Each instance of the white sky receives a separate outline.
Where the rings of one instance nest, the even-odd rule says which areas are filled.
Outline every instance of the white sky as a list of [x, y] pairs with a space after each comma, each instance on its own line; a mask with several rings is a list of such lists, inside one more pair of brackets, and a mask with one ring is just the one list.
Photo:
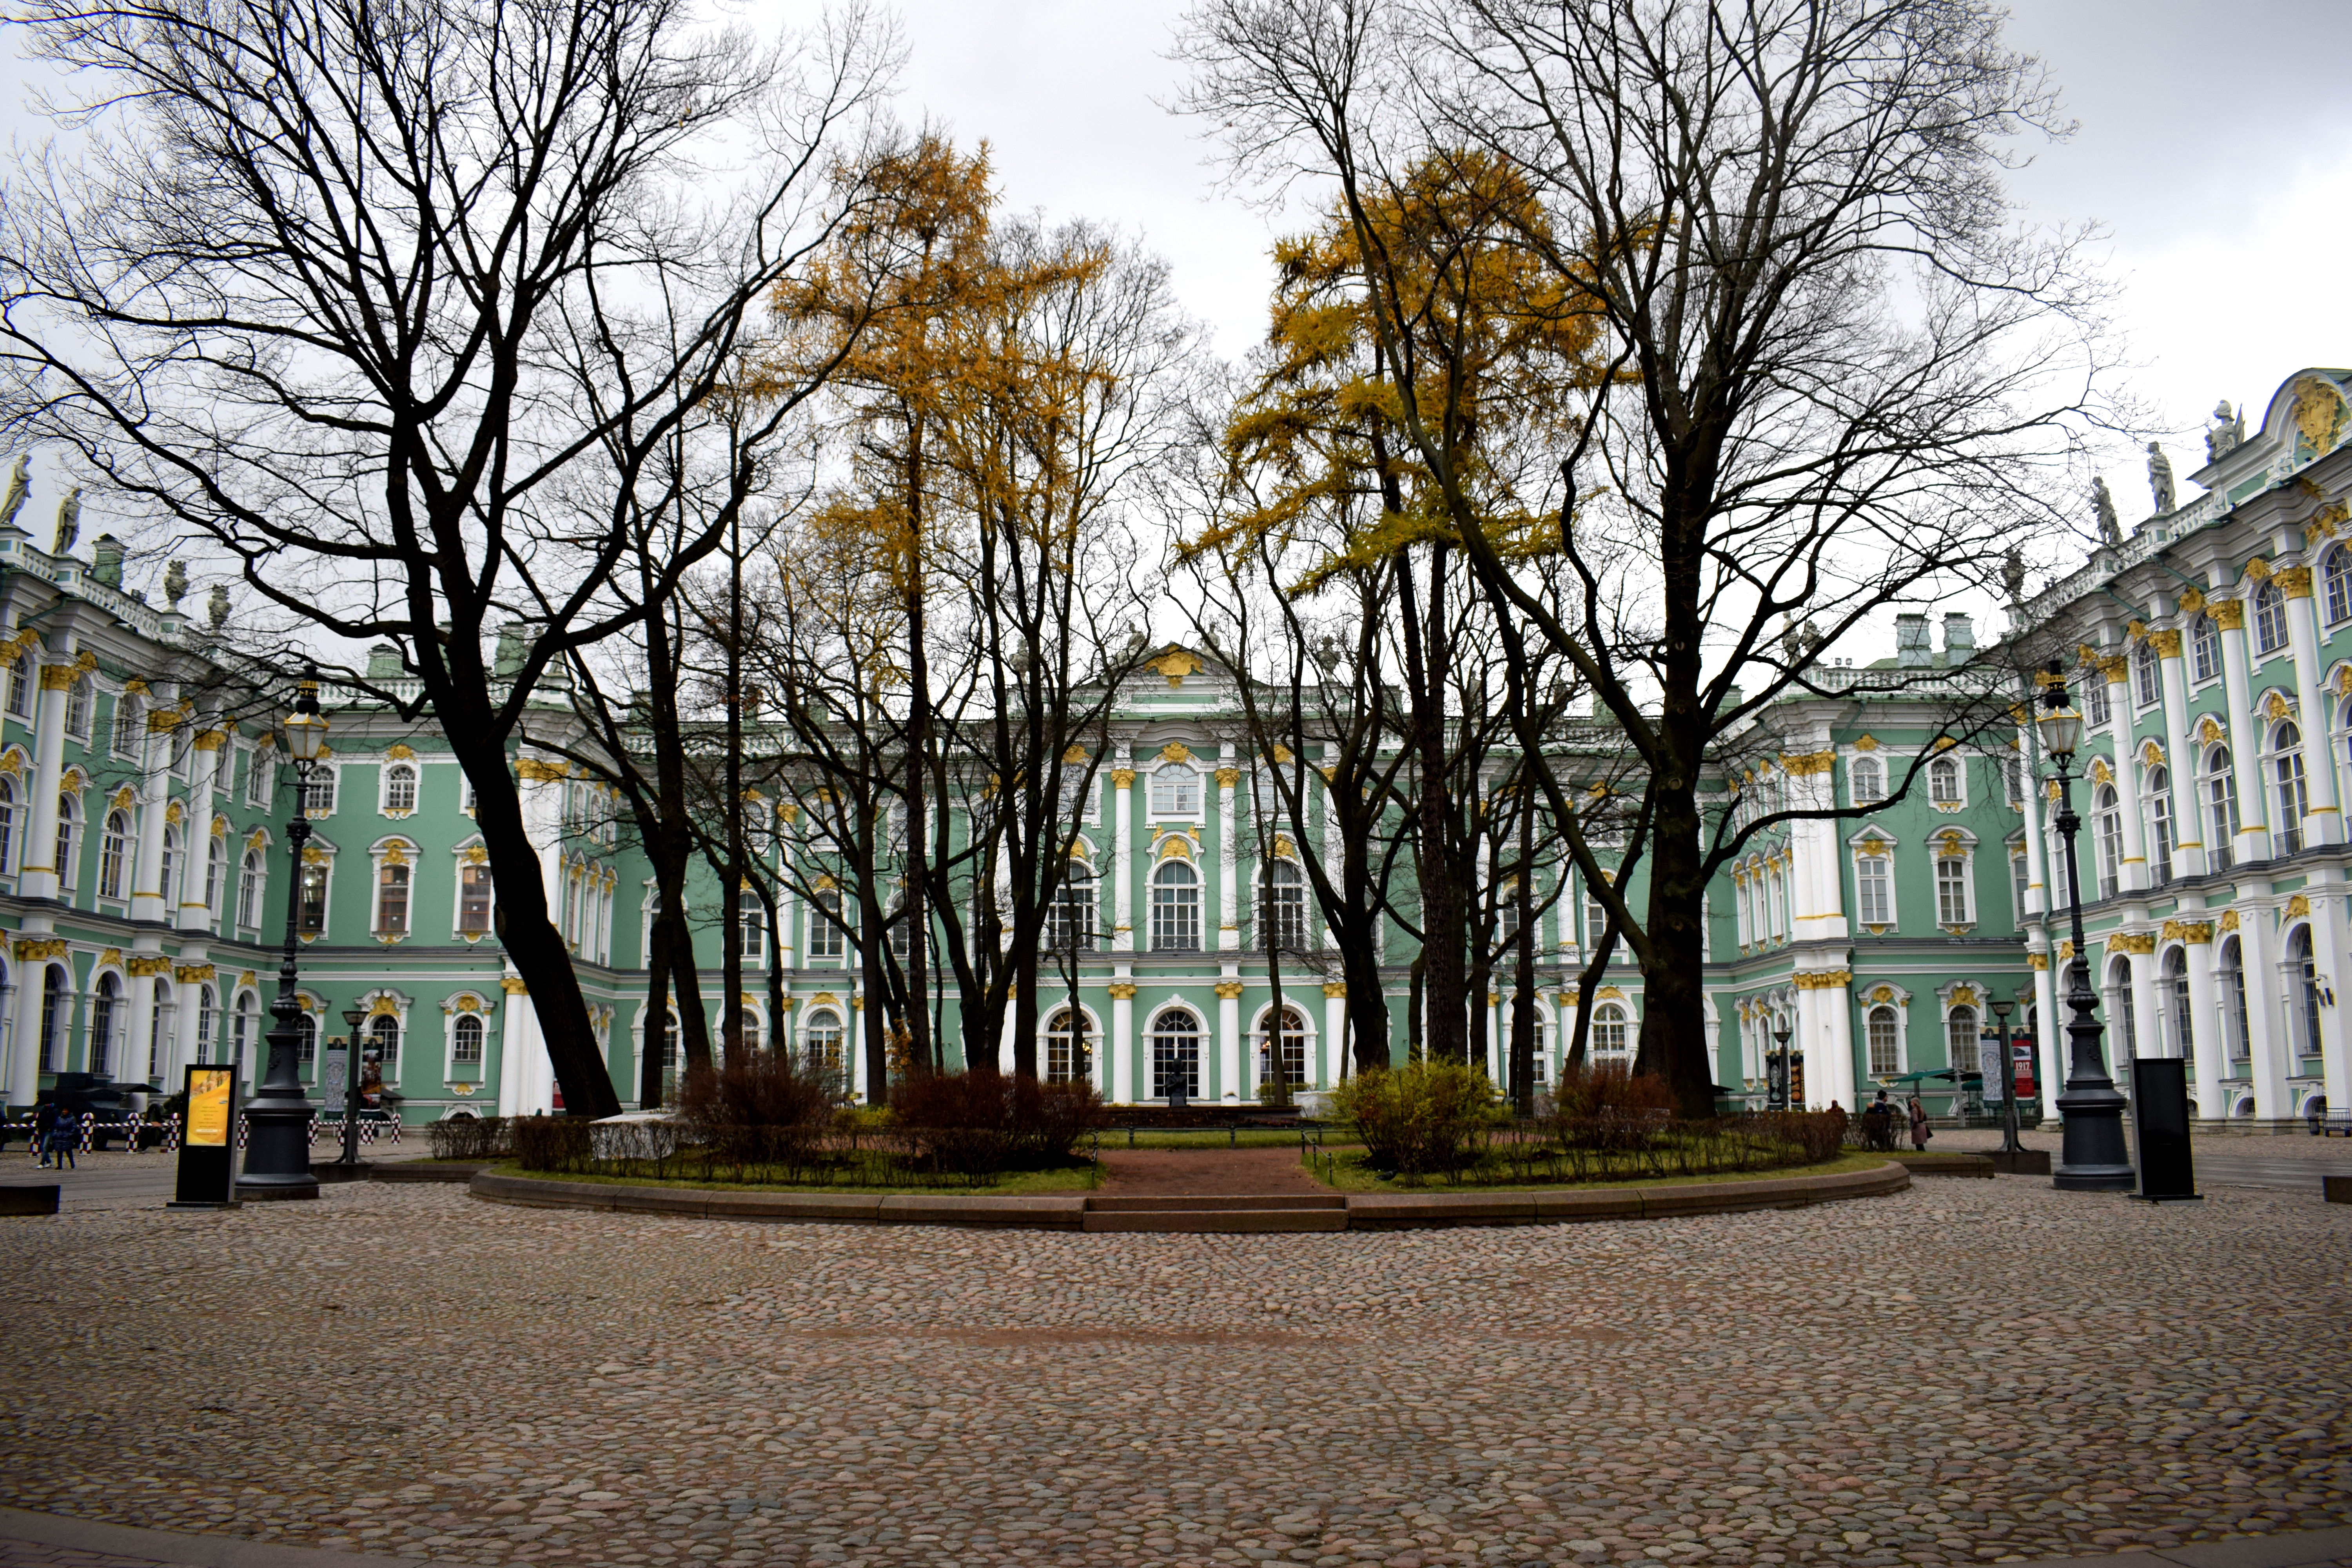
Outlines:
[[[2340, 79], [2352, 53], [2352, 5], [2344, 0], [2029, 0], [2014, 8], [2011, 39], [2049, 62], [2082, 129], [2074, 142], [2043, 150], [2014, 184], [2026, 217], [2038, 223], [2099, 219], [2111, 232], [2111, 268], [2123, 287], [2118, 313], [2139, 368], [2130, 386], [2172, 433], [2166, 443], [2181, 476], [2201, 465], [2200, 424], [2218, 397], [2260, 405], [2296, 368], [2352, 363], [2352, 290], [2343, 280], [2352, 245], [2352, 100]], [[1181, 299], [1213, 327], [1219, 353], [1237, 357], [1262, 328], [1275, 220], [1216, 186], [1213, 150], [1194, 122], [1166, 112], [1181, 76], [1167, 54], [1181, 0], [898, 0], [912, 54], [899, 110], [908, 121], [932, 116], [964, 143], [989, 139], [1005, 202], [1055, 217], [1089, 216], [1139, 233], [1171, 262]], [[2148, 509], [2140, 454], [2124, 447], [2103, 466], [2128, 523]], [[0, 123], [21, 136], [38, 132], [20, 110], [28, 74], [0, 38]], [[803, 0], [740, 0], [739, 14], [779, 26], [811, 14]], [[42, 531], [55, 494], [44, 484], [24, 520]]]

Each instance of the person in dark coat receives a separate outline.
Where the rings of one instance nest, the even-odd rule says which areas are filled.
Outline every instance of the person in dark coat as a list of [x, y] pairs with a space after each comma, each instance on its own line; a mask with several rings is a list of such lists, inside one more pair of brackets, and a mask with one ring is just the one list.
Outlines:
[[58, 1106], [53, 1101], [44, 1101], [37, 1107], [33, 1120], [32, 1145], [40, 1168], [47, 1168], [50, 1164], [49, 1137], [59, 1117]]
[[1930, 1136], [1928, 1117], [1920, 1100], [1916, 1094], [1910, 1097], [1908, 1103], [1909, 1126], [1915, 1151], [1925, 1151]]
[[55, 1158], [57, 1169], [78, 1168], [78, 1151], [83, 1131], [79, 1120], [70, 1114], [60, 1112], [52, 1126], [46, 1146]]

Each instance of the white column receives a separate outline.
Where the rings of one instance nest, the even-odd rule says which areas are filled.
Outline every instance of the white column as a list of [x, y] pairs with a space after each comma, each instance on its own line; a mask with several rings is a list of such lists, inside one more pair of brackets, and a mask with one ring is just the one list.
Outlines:
[[39, 1039], [48, 958], [32, 956], [37, 952], [45, 955], [55, 950], [61, 957], [63, 944], [45, 935], [38, 937], [19, 937], [13, 948], [9, 973], [14, 984], [14, 1016], [10, 1029], [10, 1056], [6, 1083], [6, 1105], [28, 1110], [37, 1102], [39, 1068]]
[[2207, 610], [2221, 629], [2225, 691], [2226, 743], [2230, 746], [2241, 824], [2232, 849], [2237, 866], [2243, 867], [2267, 859], [2271, 853], [2261, 760], [2261, 741], [2247, 715], [2250, 700], [2250, 681], [2244, 623], [2246, 605], [2243, 600], [2210, 601]]
[[[2167, 1034], [2162, 1023], [2152, 938], [2143, 938], [2128, 950], [2116, 948], [2111, 938], [2108, 952], [2125, 952], [2135, 1026], [2135, 1048], [2139, 1056], [2156, 1057], [2166, 1054]], [[2114, 1074], [2120, 1079], [2128, 1073], [2127, 1064], [2118, 1059]]]
[[2040, 1106], [2044, 1118], [2054, 1121], [2057, 1115], [2054, 1101], [2063, 1084], [2064, 1043], [2057, 973], [2056, 946], [2045, 931], [2041, 935], [2042, 948], [2029, 954], [2029, 962], [2041, 961], [2033, 971], [2038, 1027], [2036, 1048], [2039, 1058], [2037, 1074]]
[[2118, 889], [2125, 892], [2146, 890], [2150, 884], [2144, 829], [2144, 795], [2138, 781], [2140, 771], [2132, 754], [2132, 736], [2126, 710], [2114, 708], [2110, 693], [2111, 711], [2114, 717], [2112, 769], [2119, 805], [2122, 862], [2118, 868]]
[[[2224, 1037], [2216, 1006], [2213, 929], [2211, 921], [2183, 919], [2179, 928], [2185, 940], [2183, 957], [2189, 984], [2190, 1038], [2189, 1045], [2200, 1118], [2218, 1121], [2228, 1116], [2228, 1103], [2224, 1087], [2225, 1056]], [[2183, 910], [2183, 916], [2202, 911]]]
[[[200, 730], [192, 739], [191, 783], [184, 836], [184, 854], [186, 864], [174, 920], [183, 931], [210, 933], [211, 910], [204, 897], [211, 847], [214, 803], [226, 734], [211, 725], [217, 714], [206, 714]], [[236, 868], [226, 855], [221, 873], [229, 884], [221, 889], [224, 909], [232, 905]]]
[[1824, 1053], [1833, 1062], [1836, 1082], [1841, 1093], [1840, 1103], [1851, 1113], [1860, 1110], [1860, 1091], [1853, 1028], [1853, 1003], [1850, 974], [1844, 983], [1813, 991], [1816, 1019], [1815, 1031]]
[[1219, 1082], [1212, 1088], [1211, 1095], [1228, 1103], [1239, 1103], [1244, 1081], [1242, 1074], [1239, 998], [1244, 985], [1227, 964], [1227, 973], [1216, 984], [1215, 992], [1218, 997]]
[[1009, 1075], [1013, 1071], [1017, 1003], [1017, 984], [1009, 989], [1002, 1021], [997, 1053], [997, 1070], [1002, 1075]]
[[[2348, 940], [2343, 906], [2344, 886], [2334, 868], [2315, 868], [2307, 887], [2316, 982], [2322, 988], [2319, 1014], [2324, 1091], [2330, 1110], [2352, 1107], [2352, 1027], [2347, 1027], [2347, 1012], [2352, 1012], [2352, 997], [2346, 996], [2345, 988], [2352, 984], [2352, 940]], [[25, 1038], [19, 1012], [18, 1038]]]
[[194, 1063], [205, 989], [208, 984], [215, 989], [216, 1010], [213, 1022], [213, 1053], [216, 1058], [224, 1053], [224, 1015], [217, 1010], [219, 988], [215, 966], [205, 962], [207, 944], [199, 942], [191, 943], [173, 970], [174, 998], [177, 1004], [170, 1058], [163, 1069], [163, 1084], [165, 1094], [177, 1093], [182, 1084], [184, 1068]]
[[1813, 1025], [1815, 992], [1808, 988], [1796, 990], [1790, 1005], [1792, 1047], [1803, 1058], [1807, 1110], [1822, 1110], [1834, 1098], [1850, 1112], [1855, 1110], [1836, 1080], [1835, 1069]]
[[1134, 869], [1129, 864], [1132, 854], [1132, 787], [1137, 774], [1132, 767], [1126, 765], [1125, 748], [1121, 748], [1121, 764], [1110, 770], [1114, 786], [1108, 871], [1113, 886], [1113, 915], [1112, 951], [1125, 952], [1136, 951], [1133, 923], [1133, 891]]
[[2151, 633], [2149, 639], [2159, 654], [2160, 687], [2173, 817], [2175, 874], [2180, 878], [2202, 876], [2210, 864], [2205, 842], [2208, 825], [2199, 789], [2200, 767], [2197, 753], [2189, 736], [2185, 675], [2179, 631]]
[[1323, 1064], [1321, 1087], [1328, 1089], [1336, 1087], [1342, 1079], [1347, 1027], [1346, 988], [1344, 981], [1328, 981], [1324, 984], [1325, 1015], [1323, 1036]]
[[[2280, 569], [2273, 577], [2284, 597], [2291, 656], [2296, 678], [2299, 721], [2308, 804], [2304, 838], [2307, 844], [2342, 844], [2346, 837], [2329, 738], [2329, 713], [2320, 684], [2323, 665], [2314, 612], [2312, 570], [2307, 564]], [[2341, 1102], [2330, 1098], [2330, 1108], [2338, 1108]]]
[[71, 687], [82, 674], [78, 663], [42, 664], [35, 724], [35, 764], [26, 836], [20, 855], [20, 895], [27, 900], [58, 899], [64, 868], [54, 866], [63, 763], [65, 712]]
[[527, 1049], [535, 1041], [534, 1016], [521, 980], [509, 974], [501, 981], [505, 1000], [501, 1010], [499, 1064], [498, 1114], [503, 1118], [526, 1113], [525, 1064]]
[[1238, 910], [1239, 832], [1235, 814], [1236, 790], [1240, 772], [1233, 763], [1234, 748], [1229, 744], [1223, 748], [1224, 763], [1214, 772], [1218, 795], [1219, 951], [1237, 951], [1241, 945]]
[[2027, 773], [2022, 809], [2024, 841], [2028, 864], [2028, 888], [2024, 902], [2028, 924], [2053, 908], [2054, 884], [2049, 867], [2042, 814], [2043, 797], [2037, 778], [2038, 760], [2037, 739], [2031, 722], [2020, 725], [2020, 752]]
[[1107, 989], [1111, 999], [1108, 1049], [1110, 1059], [1112, 1101], [1120, 1104], [1136, 1103], [1137, 1062], [1134, 1047], [1133, 999], [1137, 989], [1129, 976], [1129, 965], [1117, 964], [1117, 976]]
[[2282, 1013], [2280, 958], [2282, 947], [2268, 910], [2253, 909], [2243, 913], [2239, 929], [2240, 957], [2246, 993], [2251, 1079], [2258, 1120], [2281, 1121], [2294, 1116], [2286, 1082], [2291, 1071], [2292, 1043]]

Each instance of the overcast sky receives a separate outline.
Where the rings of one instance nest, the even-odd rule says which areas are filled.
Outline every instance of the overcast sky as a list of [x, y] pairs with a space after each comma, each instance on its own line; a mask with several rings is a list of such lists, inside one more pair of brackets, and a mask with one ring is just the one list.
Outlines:
[[[2352, 99], [2341, 83], [2352, 49], [2352, 3], [2343, 0], [2043, 0], [2017, 7], [2011, 36], [2050, 64], [2082, 129], [2070, 143], [2042, 148], [2014, 184], [2027, 217], [2042, 223], [2096, 219], [2107, 227], [2123, 324], [2138, 364], [2132, 387], [2169, 430], [2175, 468], [2184, 476], [2202, 463], [2201, 423], [2217, 398], [2262, 404], [2289, 374], [2307, 364], [2352, 364], [2352, 299], [2344, 258], [2352, 252]], [[1195, 122], [1166, 112], [1181, 77], [1167, 53], [1181, 0], [898, 0], [912, 54], [899, 111], [909, 121], [929, 114], [966, 143], [989, 139], [1005, 201], [1055, 216], [1089, 216], [1139, 233], [1171, 263], [1176, 289], [1229, 357], [1241, 353], [1262, 328], [1274, 219], [1217, 187], [1212, 151]], [[2127, 521], [2146, 514], [2148, 498], [2137, 454], [2118, 450], [2106, 471]], [[784, 25], [811, 14], [802, 0], [746, 0], [749, 16]]]

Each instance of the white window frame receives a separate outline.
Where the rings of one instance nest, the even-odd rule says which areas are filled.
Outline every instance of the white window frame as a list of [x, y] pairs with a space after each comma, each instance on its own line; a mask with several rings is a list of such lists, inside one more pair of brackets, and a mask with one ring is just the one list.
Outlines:
[[[422, 771], [413, 759], [394, 759], [383, 764], [379, 771], [379, 810], [381, 815], [394, 818], [406, 818], [416, 811], [422, 794]], [[408, 800], [405, 805], [396, 805], [393, 796], [395, 774], [405, 773], [408, 786]]]
[[1964, 760], [1954, 752], [1947, 751], [1932, 757], [1927, 765], [1928, 804], [1933, 807], [1947, 810], [1963, 809], [1969, 803], [1968, 771]]
[[[1976, 898], [1973, 879], [1973, 847], [1952, 852], [1937, 845], [1934, 850], [1933, 883], [1937, 922], [1939, 928], [1969, 928], [1977, 923]], [[1958, 867], [1956, 880], [1963, 908], [1961, 919], [1952, 919], [1946, 894], [1948, 879], [1946, 867]]]
[[2220, 628], [2209, 613], [2199, 611], [2189, 621], [2188, 679], [2191, 689], [2198, 689], [2222, 677], [2224, 667]]
[[2277, 654], [2285, 649], [2288, 639], [2285, 599], [2273, 578], [2265, 578], [2252, 594], [2250, 607], [2256, 659], [2263, 659]]
[[[1202, 770], [1190, 763], [1164, 759], [1154, 765], [1145, 783], [1149, 820], [1196, 822], [1204, 820], [1207, 792]], [[1171, 790], [1191, 792], [1192, 808], [1161, 805], [1162, 781], [1167, 780]]]

